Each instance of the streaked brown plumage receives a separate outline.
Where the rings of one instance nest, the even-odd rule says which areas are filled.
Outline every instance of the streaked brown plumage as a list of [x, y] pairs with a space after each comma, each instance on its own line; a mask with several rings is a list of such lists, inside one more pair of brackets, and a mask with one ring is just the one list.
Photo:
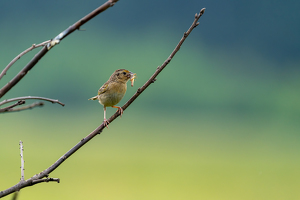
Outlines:
[[123, 109], [120, 107], [115, 105], [119, 103], [124, 96], [126, 92], [127, 88], [127, 84], [128, 80], [131, 80], [131, 84], [133, 87], [133, 83], [135, 76], [135, 74], [125, 69], [118, 69], [112, 74], [107, 82], [102, 85], [98, 91], [98, 95], [89, 99], [90, 100], [98, 100], [100, 104], [104, 105], [104, 125], [108, 128], [109, 123], [106, 118], [106, 107], [110, 107], [117, 108], [120, 113], [121, 117], [123, 113]]

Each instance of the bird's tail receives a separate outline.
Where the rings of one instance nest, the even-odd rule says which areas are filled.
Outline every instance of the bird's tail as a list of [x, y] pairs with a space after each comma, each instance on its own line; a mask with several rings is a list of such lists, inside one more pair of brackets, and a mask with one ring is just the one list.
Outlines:
[[97, 100], [98, 98], [98, 96], [94, 96], [96, 97], [93, 97], [87, 100]]

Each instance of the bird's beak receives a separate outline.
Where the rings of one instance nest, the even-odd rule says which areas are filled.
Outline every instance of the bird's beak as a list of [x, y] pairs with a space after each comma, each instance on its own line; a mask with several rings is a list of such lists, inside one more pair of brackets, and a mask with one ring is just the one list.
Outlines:
[[135, 75], [137, 74], [135, 73], [130, 72], [130, 77], [131, 85], [133, 88], [134, 80], [136, 77]]

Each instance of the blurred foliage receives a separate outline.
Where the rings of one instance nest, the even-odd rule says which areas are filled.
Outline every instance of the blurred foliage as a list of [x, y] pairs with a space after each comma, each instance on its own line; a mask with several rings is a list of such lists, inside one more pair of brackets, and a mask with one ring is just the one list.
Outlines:
[[[299, 171], [300, 113], [300, 69], [300, 50], [298, 1], [239, 1], [156, 0], [152, 1], [121, 1], [83, 26], [84, 31], [76, 31], [51, 50], [26, 76], [23, 80], [1, 99], [31, 95], [59, 99], [67, 106], [46, 103], [44, 107], [23, 112], [0, 114], [0, 191], [18, 183], [20, 176], [19, 168], [20, 164], [18, 141], [24, 141], [25, 179], [48, 167], [68, 150], [99, 125], [103, 119], [103, 108], [96, 102], [88, 101], [116, 68], [126, 68], [138, 74], [133, 88], [129, 87], [126, 95], [119, 105], [124, 104], [167, 58], [192, 22], [195, 13], [203, 7], [207, 8], [198, 26], [187, 39], [178, 53], [158, 78], [124, 113], [123, 117], [112, 123], [110, 127], [61, 165], [51, 176], [61, 178], [61, 183], [41, 184], [21, 191], [19, 199], [140, 199], [299, 199], [300, 175]], [[34, 43], [39, 43], [55, 36], [102, 3], [97, 1], [19, 1], [0, 1], [0, 23], [1, 27], [0, 48], [0, 69], [4, 68], [14, 57]], [[20, 59], [0, 82], [0, 88], [11, 79], [39, 50], [35, 50]], [[108, 108], [108, 117], [116, 109]]]

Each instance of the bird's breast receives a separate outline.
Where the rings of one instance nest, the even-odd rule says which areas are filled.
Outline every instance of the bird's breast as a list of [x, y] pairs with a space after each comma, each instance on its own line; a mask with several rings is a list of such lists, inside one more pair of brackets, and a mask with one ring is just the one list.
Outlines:
[[105, 106], [113, 106], [119, 103], [124, 96], [126, 92], [127, 87], [126, 84], [113, 84], [106, 92], [100, 95], [99, 100], [100, 103]]

